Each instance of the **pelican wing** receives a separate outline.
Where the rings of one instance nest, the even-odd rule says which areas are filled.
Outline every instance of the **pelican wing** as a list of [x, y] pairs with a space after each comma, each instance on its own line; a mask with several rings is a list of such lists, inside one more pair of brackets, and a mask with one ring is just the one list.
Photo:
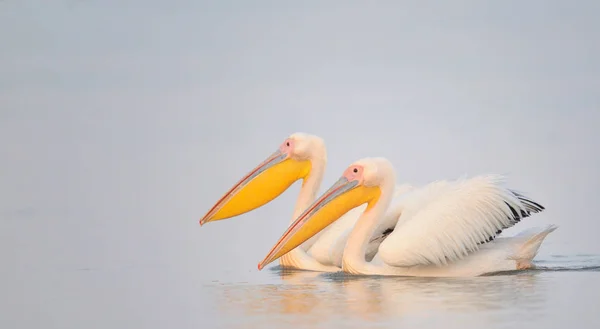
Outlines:
[[491, 241], [505, 229], [513, 226], [523, 218], [543, 210], [542, 206], [521, 194], [500, 186], [503, 180], [501, 176], [479, 176], [469, 179], [463, 179], [452, 182], [433, 183], [411, 194], [410, 198], [405, 201], [406, 206], [394, 230], [380, 245], [378, 257], [385, 263], [391, 266], [444, 265], [460, 259], [477, 250], [481, 244]]

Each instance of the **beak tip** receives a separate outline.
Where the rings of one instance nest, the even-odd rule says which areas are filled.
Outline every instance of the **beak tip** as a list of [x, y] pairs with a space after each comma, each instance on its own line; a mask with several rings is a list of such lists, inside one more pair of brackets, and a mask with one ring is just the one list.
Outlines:
[[208, 214], [206, 215], [199, 220], [200, 227], [201, 226], [202, 226], [213, 220], [213, 217]]
[[261, 271], [262, 269], [263, 268], [261, 263], [259, 263], [258, 266], [258, 270]]

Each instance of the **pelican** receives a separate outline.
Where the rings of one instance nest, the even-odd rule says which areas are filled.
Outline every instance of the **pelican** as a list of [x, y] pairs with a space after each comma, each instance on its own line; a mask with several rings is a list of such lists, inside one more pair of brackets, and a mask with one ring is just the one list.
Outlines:
[[[284, 140], [276, 152], [275, 152], [236, 183], [207, 213], [199, 222], [201, 226], [209, 222], [221, 220], [237, 216], [258, 208], [272, 201], [285, 191], [295, 182], [302, 179], [303, 183], [297, 199], [292, 221], [300, 215], [304, 209], [314, 201], [316, 197], [321, 184], [327, 160], [326, 150], [324, 142], [320, 137], [304, 133], [294, 133]], [[338, 221], [320, 234], [314, 236], [281, 258], [280, 265], [284, 267], [323, 272], [336, 272], [341, 270], [343, 249], [350, 230], [360, 215], [361, 206], [347, 213]], [[384, 237], [392, 231], [383, 229], [377, 231], [368, 244], [368, 250], [364, 255], [366, 260], [371, 260]], [[410, 184], [397, 186], [393, 194], [397, 196], [413, 188]], [[399, 215], [394, 213], [381, 214], [390, 222]]]
[[350, 209], [366, 203], [366, 208], [354, 225], [347, 240], [342, 259], [342, 270], [350, 274], [435, 277], [468, 277], [500, 272], [532, 268], [532, 261], [546, 236], [557, 228], [553, 225], [523, 232], [514, 237], [496, 238], [501, 231], [513, 226], [523, 218], [543, 210], [542, 206], [521, 194], [502, 187], [503, 177], [491, 175], [431, 184], [406, 194], [399, 207], [401, 213], [392, 232], [382, 240], [372, 261], [366, 261], [364, 256], [373, 233], [382, 223], [383, 215], [391, 205], [396, 172], [386, 158], [365, 158], [354, 163], [346, 169], [341, 178], [313, 203], [293, 222], [264, 259], [258, 266], [260, 270], [333, 222]]

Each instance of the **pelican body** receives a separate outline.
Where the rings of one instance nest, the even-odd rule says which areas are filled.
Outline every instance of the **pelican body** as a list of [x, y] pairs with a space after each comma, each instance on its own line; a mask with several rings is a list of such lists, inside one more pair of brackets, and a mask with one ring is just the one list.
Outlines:
[[[347, 238], [342, 258], [342, 270], [351, 274], [434, 277], [468, 277], [506, 271], [511, 271], [533, 267], [532, 261], [546, 236], [557, 228], [553, 225], [543, 228], [535, 228], [512, 237], [497, 237], [503, 230], [513, 226], [524, 218], [542, 211], [544, 207], [527, 197], [502, 186], [503, 177], [497, 176], [479, 176], [469, 179], [436, 182], [404, 194], [400, 202], [392, 204], [395, 176], [395, 172], [390, 162], [383, 158], [366, 158], [356, 162], [347, 168], [342, 177], [314, 202], [293, 222], [258, 266], [259, 270], [280, 257], [299, 244], [316, 234], [335, 221], [348, 211], [361, 205], [366, 205]], [[384, 237], [371, 261], [367, 261], [364, 256], [373, 233], [386, 221], [384, 215], [391, 207], [401, 214], [395, 222], [393, 231]]]
[[[292, 221], [299, 216], [315, 199], [321, 184], [327, 161], [327, 155], [324, 142], [320, 137], [303, 133], [295, 133], [286, 138], [277, 150], [236, 183], [207, 213], [200, 221], [200, 225], [237, 216], [258, 208], [274, 200], [298, 180], [303, 181], [295, 206]], [[348, 212], [326, 230], [311, 237], [280, 258], [280, 265], [284, 267], [307, 270], [329, 272], [336, 272], [341, 270], [343, 250], [351, 229], [358, 218], [362, 207]], [[382, 236], [388, 233], [382, 227], [374, 236], [368, 244], [368, 250], [363, 257], [370, 261], [382, 240]], [[410, 185], [397, 186], [393, 194], [398, 195], [411, 189]], [[391, 221], [399, 215], [391, 213], [382, 215]]]

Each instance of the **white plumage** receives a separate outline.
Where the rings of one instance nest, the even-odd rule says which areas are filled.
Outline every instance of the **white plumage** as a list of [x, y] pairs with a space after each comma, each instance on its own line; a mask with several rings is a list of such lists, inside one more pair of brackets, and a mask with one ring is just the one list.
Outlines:
[[501, 231], [514, 225], [532, 212], [541, 212], [544, 208], [523, 197], [502, 186], [504, 177], [491, 175], [458, 180], [453, 182], [443, 181], [430, 184], [405, 196], [402, 214], [394, 230], [379, 246], [379, 256], [382, 261], [391, 266], [441, 265], [461, 259], [478, 250], [481, 245], [494, 239]]

